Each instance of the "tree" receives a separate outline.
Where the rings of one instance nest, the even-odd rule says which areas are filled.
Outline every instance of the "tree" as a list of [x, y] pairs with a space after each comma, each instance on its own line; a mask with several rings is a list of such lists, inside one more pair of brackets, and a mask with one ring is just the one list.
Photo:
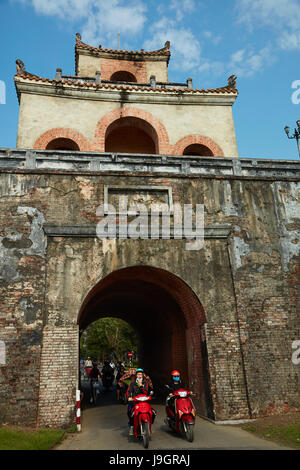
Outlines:
[[102, 318], [89, 325], [83, 334], [80, 341], [80, 356], [83, 357], [91, 356], [100, 361], [103, 356], [114, 354], [117, 360], [121, 360], [128, 351], [133, 351], [137, 352], [138, 344], [138, 339], [134, 329], [127, 323], [121, 319], [108, 317], [110, 318]]

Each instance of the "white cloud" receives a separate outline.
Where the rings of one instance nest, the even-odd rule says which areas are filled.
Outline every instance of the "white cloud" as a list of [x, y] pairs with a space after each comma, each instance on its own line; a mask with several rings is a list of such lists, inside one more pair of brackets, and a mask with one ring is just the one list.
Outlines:
[[156, 12], [161, 16], [166, 15], [170, 19], [174, 19], [179, 22], [183, 20], [187, 20], [188, 17], [196, 11], [196, 6], [199, 7], [203, 4], [197, 0], [166, 0], [159, 3], [156, 8]]
[[93, 15], [90, 15], [82, 30], [82, 37], [84, 42], [94, 45], [104, 38], [111, 47], [111, 43], [114, 42], [117, 37], [117, 33], [120, 33], [121, 37], [121, 48], [128, 48], [128, 38], [133, 38], [133, 36], [143, 31], [143, 28], [146, 21], [146, 7], [141, 1], [131, 2], [126, 2], [126, 5], [122, 4], [119, 0], [110, 0], [110, 2], [105, 1], [102, 6], [95, 11]]
[[281, 49], [286, 50], [300, 50], [300, 30], [293, 33], [285, 32], [280, 36], [279, 41], [278, 41], [281, 48]]
[[223, 36], [214, 33], [210, 31], [203, 31], [203, 33], [202, 33], [205, 38], [209, 40], [215, 45], [219, 44], [223, 38], [221, 37]]
[[193, 0], [171, 0], [169, 7], [170, 10], [175, 10], [176, 14], [176, 21], [180, 21], [184, 18], [186, 14], [192, 13], [195, 9], [195, 1]]
[[238, 78], [249, 77], [261, 72], [275, 61], [274, 57], [269, 46], [267, 46], [255, 53], [251, 48], [246, 48], [240, 49], [233, 53], [231, 55], [228, 61], [216, 61], [202, 58], [200, 65], [198, 69], [201, 73], [212, 76], [224, 76], [228, 77], [233, 74], [237, 75]]
[[209, 77], [214, 76], [212, 77], [220, 76], [224, 76], [226, 67], [224, 63], [220, 61], [216, 61], [203, 58], [202, 59], [198, 70], [201, 74], [205, 74], [209, 76]]
[[268, 45], [257, 52], [254, 52], [250, 50], [242, 49], [237, 51], [231, 55], [230, 60], [227, 66], [228, 73], [233, 73], [241, 77], [245, 77], [254, 75], [255, 73], [262, 72], [265, 67], [273, 63], [275, 59], [274, 58]]
[[131, 38], [142, 31], [147, 18], [146, 13], [147, 7], [143, 0], [58, 0], [13, 0], [13, 1], [32, 6], [38, 14], [53, 16], [68, 22], [81, 23], [80, 28], [83, 41], [95, 45], [103, 41], [108, 43], [111, 48], [111, 39], [115, 44], [117, 40], [117, 33], [121, 32], [121, 46], [125, 47], [127, 44], [127, 39], [122, 44], [122, 33], [123, 35], [123, 41], [126, 36]]
[[172, 64], [173, 68], [182, 69], [192, 69], [198, 66], [200, 62], [201, 50], [201, 46], [192, 31], [186, 28], [178, 26], [176, 21], [163, 16], [159, 21], [152, 25], [150, 31], [152, 34], [152, 38], [145, 41], [144, 46], [148, 51], [162, 47], [167, 40], [170, 41], [172, 49]]
[[236, 0], [237, 4], [238, 18], [238, 22], [241, 23], [247, 24], [250, 29], [253, 30], [258, 27], [269, 27], [273, 29], [277, 35], [277, 43], [281, 49], [300, 49], [300, 7], [299, 0]]
[[64, 19], [67, 21], [78, 19], [81, 19], [88, 16], [91, 11], [91, 7], [93, 6], [94, 0], [50, 0], [52, 1], [44, 0], [14, 0], [12, 1], [30, 5], [35, 9], [36, 13], [44, 15], [55, 16], [59, 18]]

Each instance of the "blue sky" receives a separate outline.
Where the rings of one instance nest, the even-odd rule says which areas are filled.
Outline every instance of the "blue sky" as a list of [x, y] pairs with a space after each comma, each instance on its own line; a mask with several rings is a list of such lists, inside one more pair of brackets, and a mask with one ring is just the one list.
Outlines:
[[172, 57], [169, 66], [169, 81], [185, 82], [188, 77], [192, 77], [195, 88], [213, 88], [226, 85], [228, 76], [236, 74], [239, 96], [233, 108], [238, 148], [240, 157], [294, 159], [299, 160], [296, 141], [288, 140], [283, 129], [288, 124], [293, 132], [300, 115], [300, 0], [166, 0], [162, 2], [150, 0], [0, 0], [0, 15], [1, 21], [0, 102], [3, 103], [3, 90], [5, 85], [6, 93], [5, 105], [0, 103], [0, 147], [15, 147], [19, 108], [13, 78], [16, 71], [15, 60], [19, 58], [24, 62], [28, 71], [44, 77], [54, 78], [56, 68], [61, 66], [64, 74], [74, 74], [74, 58], [75, 32], [81, 32], [83, 42], [110, 48], [118, 48], [118, 32], [120, 32], [121, 49], [138, 50], [151, 50], [163, 47], [166, 40], [170, 40]]

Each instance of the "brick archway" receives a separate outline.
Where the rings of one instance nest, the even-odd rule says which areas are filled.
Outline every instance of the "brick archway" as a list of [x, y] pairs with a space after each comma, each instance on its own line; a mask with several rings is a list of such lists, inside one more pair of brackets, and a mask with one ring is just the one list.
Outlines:
[[36, 141], [34, 145], [34, 149], [39, 149], [44, 150], [51, 141], [60, 138], [64, 138], [69, 139], [75, 142], [78, 146], [80, 151], [88, 151], [92, 150], [92, 146], [86, 138], [81, 133], [70, 128], [54, 128], [47, 131], [40, 136]]
[[81, 331], [94, 321], [104, 317], [117, 317], [130, 323], [135, 329], [140, 339], [140, 347], [139, 351], [140, 365], [151, 377], [155, 386], [161, 388], [170, 375], [171, 369], [180, 369], [186, 385], [196, 379], [195, 390], [197, 394], [197, 405], [199, 412], [203, 415], [212, 417], [211, 410], [207, 407], [208, 399], [207, 385], [209, 380], [207, 375], [208, 365], [203, 351], [206, 347], [205, 332], [206, 315], [203, 307], [195, 293], [182, 279], [170, 272], [162, 269], [149, 266], [134, 266], [114, 271], [97, 283], [86, 296], [79, 313], [77, 322]]
[[120, 69], [119, 71], [115, 71], [112, 75], [111, 74], [110, 81], [129, 82], [137, 82], [136, 75], [133, 73], [125, 69]]
[[195, 144], [199, 144], [207, 147], [211, 151], [213, 156], [225, 157], [223, 151], [218, 144], [208, 137], [198, 134], [192, 134], [186, 136], [178, 141], [173, 147], [173, 155], [183, 155], [184, 150], [189, 146]]
[[108, 113], [100, 119], [96, 127], [95, 133], [94, 144], [94, 151], [105, 152], [105, 142], [106, 132], [109, 126], [115, 121], [123, 118], [132, 117], [140, 119], [147, 122], [154, 130], [157, 136], [158, 144], [158, 154], [170, 154], [170, 147], [168, 134], [163, 124], [154, 116], [150, 113], [146, 111], [137, 108], [131, 107], [126, 108], [121, 108], [112, 111]]

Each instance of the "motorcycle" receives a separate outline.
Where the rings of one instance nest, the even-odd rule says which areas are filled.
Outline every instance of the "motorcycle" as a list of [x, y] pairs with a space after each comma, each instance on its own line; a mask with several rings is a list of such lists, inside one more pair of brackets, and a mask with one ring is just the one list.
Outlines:
[[[182, 388], [172, 393], [175, 398], [174, 403], [175, 408], [175, 412], [170, 408], [167, 398], [166, 405], [166, 410], [167, 416], [164, 423], [168, 424], [171, 429], [180, 434], [186, 437], [189, 442], [193, 442], [194, 436], [194, 427], [196, 415], [195, 407], [191, 398], [189, 397], [193, 394], [189, 390]], [[169, 389], [171, 388], [168, 385], [165, 386]]]
[[151, 427], [155, 417], [156, 413], [149, 403], [151, 400], [152, 391], [150, 395], [140, 394], [133, 398], [133, 401], [136, 403], [132, 411], [132, 415], [134, 424], [134, 434], [135, 438], [141, 437], [143, 440], [143, 444], [145, 448], [148, 448], [151, 434]]
[[103, 374], [102, 377], [102, 382], [105, 389], [109, 390], [109, 389], [112, 385], [114, 381], [114, 376], [111, 372], [111, 374]]
[[97, 401], [99, 394], [100, 396], [100, 385], [98, 381], [98, 379], [92, 378], [91, 377], [92, 395], [90, 402], [94, 404], [95, 406]]
[[129, 403], [128, 402], [127, 394], [127, 390], [128, 386], [124, 384], [120, 389], [120, 393], [119, 398], [120, 403], [125, 404]]

